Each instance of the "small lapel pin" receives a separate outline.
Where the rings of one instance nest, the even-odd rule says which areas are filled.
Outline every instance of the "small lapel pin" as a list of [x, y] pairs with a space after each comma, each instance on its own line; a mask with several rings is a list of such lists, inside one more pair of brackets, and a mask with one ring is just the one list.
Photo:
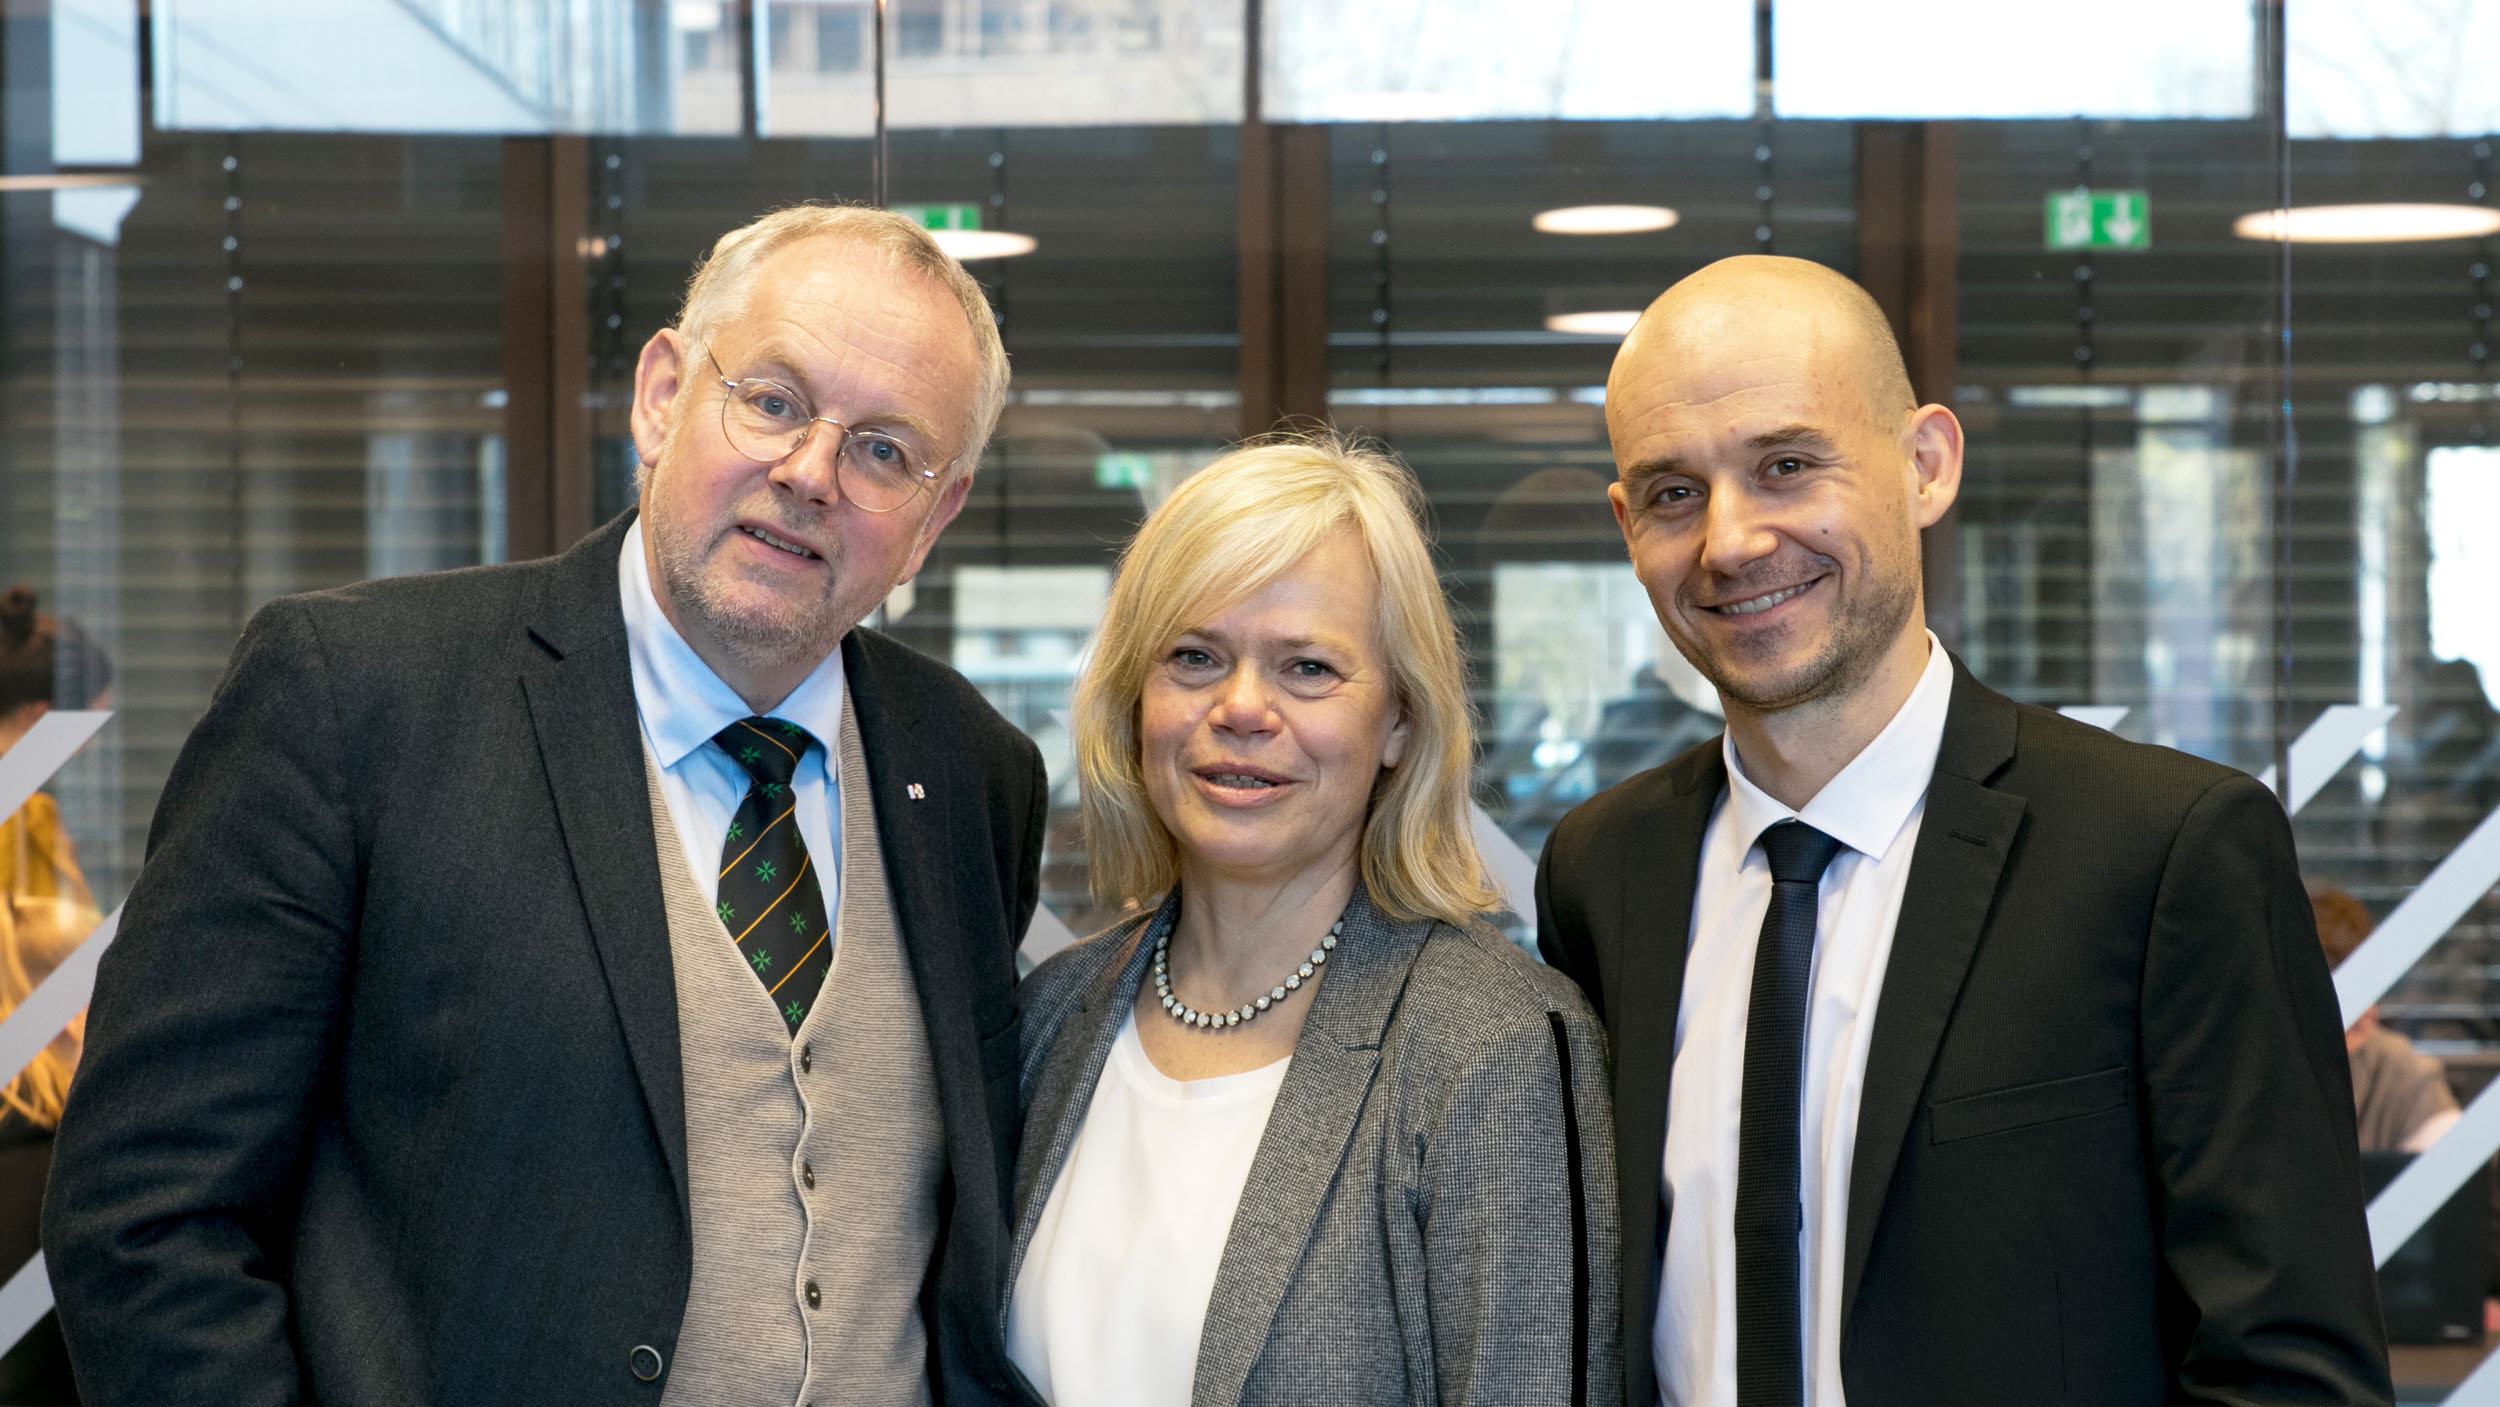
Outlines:
[[926, 791], [922, 784], [915, 782], [907, 784], [906, 790], [908, 798], [915, 801], [926, 799]]

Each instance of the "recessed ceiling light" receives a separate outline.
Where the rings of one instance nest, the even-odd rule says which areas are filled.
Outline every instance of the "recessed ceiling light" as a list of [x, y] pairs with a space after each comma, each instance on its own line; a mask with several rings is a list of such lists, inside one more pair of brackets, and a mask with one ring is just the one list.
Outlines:
[[960, 261], [970, 261], [1019, 256], [1033, 252], [1037, 247], [1037, 241], [1029, 235], [995, 230], [931, 230], [930, 234], [943, 251]]
[[129, 174], [107, 173], [74, 173], [32, 174], [0, 176], [0, 192], [44, 191], [120, 187], [136, 187], [144, 183], [142, 178], [134, 172]]
[[1537, 230], [1549, 233], [1573, 235], [1598, 235], [1646, 232], [1666, 229], [1675, 225], [1680, 217], [1676, 211], [1667, 207], [1648, 205], [1588, 205], [1545, 210], [1535, 215], [1532, 223]]
[[2255, 211], [2239, 217], [2232, 229], [2242, 239], [2304, 243], [2366, 243], [2472, 238], [2500, 232], [2500, 209], [2448, 204], [2356, 204]]
[[1544, 319], [1548, 331], [1567, 334], [1621, 338], [1627, 336], [1641, 315], [1640, 310], [1609, 310], [1553, 314]]

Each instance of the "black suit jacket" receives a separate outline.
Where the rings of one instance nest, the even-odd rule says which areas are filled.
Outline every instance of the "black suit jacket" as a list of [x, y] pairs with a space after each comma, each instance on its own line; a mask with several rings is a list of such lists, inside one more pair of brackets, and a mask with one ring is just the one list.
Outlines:
[[[90, 1404], [653, 1404], [665, 1386], [630, 1371], [638, 1344], [672, 1357], [690, 1275], [684, 1105], [674, 981], [617, 580], [623, 517], [557, 560], [385, 581], [273, 603], [256, 616], [162, 795], [144, 868], [97, 983], [84, 1060], [58, 1140], [44, 1239], [74, 1362]], [[996, 1327], [1018, 1102], [1013, 951], [1034, 907], [1047, 793], [1037, 752], [953, 673], [876, 634], [854, 629], [842, 644], [897, 916], [932, 1046], [946, 1150], [939, 1243], [922, 1291], [941, 1403], [1015, 1401]]]
[[[1848, 1191], [1841, 1372], [1851, 1407], [1956, 1407], [1960, 1404], [2385, 1403], [2391, 1396], [2359, 1178], [2353, 1105], [2337, 1010], [2281, 807], [2247, 775], [2012, 703], [1975, 682], [1957, 663], [1951, 703], [1875, 1017]], [[1669, 1081], [1701, 841], [1727, 777], [1716, 740], [1589, 801], [1551, 834], [1537, 884], [1543, 952], [1581, 982], [1613, 1034], [1623, 1225], [1627, 1402], [1656, 1403], [1651, 1331], [1665, 1230], [1660, 1191]]]

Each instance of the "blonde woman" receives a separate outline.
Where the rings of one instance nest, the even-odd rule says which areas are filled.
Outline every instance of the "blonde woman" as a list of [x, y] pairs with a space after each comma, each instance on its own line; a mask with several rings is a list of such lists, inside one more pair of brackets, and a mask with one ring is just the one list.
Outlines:
[[1612, 1135], [1601, 1032], [1573, 986], [1533, 963], [1483, 921], [1497, 901], [1469, 835], [1471, 741], [1459, 648], [1417, 519], [1416, 485], [1394, 460], [1327, 439], [1284, 439], [1245, 446], [1198, 473], [1149, 518], [1126, 553], [1073, 708], [1092, 888], [1136, 915], [1042, 965], [1023, 988], [1025, 1129], [1011, 1257], [1010, 1353], [1033, 1389], [1053, 1407], [1585, 1403], [1619, 1398]]

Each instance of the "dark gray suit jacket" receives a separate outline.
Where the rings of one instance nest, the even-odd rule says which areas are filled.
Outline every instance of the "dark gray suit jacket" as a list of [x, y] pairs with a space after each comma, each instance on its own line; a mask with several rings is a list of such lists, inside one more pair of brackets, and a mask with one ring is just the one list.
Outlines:
[[[1851, 1169], [1843, 1278], [1841, 1373], [1851, 1407], [2151, 1407], [2172, 1402], [2385, 1404], [2391, 1395], [2360, 1185], [2352, 1097], [2336, 1007], [2281, 806], [2246, 774], [2112, 735], [1988, 691], [1955, 662], [1953, 692], [1874, 1021]], [[1668, 1093], [1701, 842], [1727, 777], [1717, 740], [1584, 803], [1555, 828], [1539, 871], [1539, 927], [1547, 959], [1579, 979], [1613, 1035], [1620, 1141], [1627, 1404], [1655, 1407], [1651, 1330], [1665, 1227], [1660, 1191]]]
[[[670, 1357], [690, 1282], [685, 1127], [674, 980], [617, 581], [622, 518], [551, 561], [393, 580], [275, 602], [256, 616], [163, 793], [145, 866], [97, 982], [85, 1058], [60, 1133], [44, 1232], [64, 1330], [89, 1404], [653, 1404], [666, 1384], [631, 1372], [637, 1345]], [[1037, 752], [953, 673], [875, 634], [854, 629], [842, 644], [898, 921], [931, 1037], [948, 1161], [939, 1246], [922, 1290], [941, 1402], [1014, 1400], [994, 1311], [1002, 1292], [1018, 1059], [1011, 955], [1033, 909], [1046, 798]]]
[[[1618, 1391], [1613, 1145], [1603, 1038], [1579, 993], [1486, 927], [1385, 919], [1358, 889], [1287, 1070], [1231, 1227], [1204, 1325], [1192, 1402], [1201, 1407], [1385, 1407], [1398, 1403], [1482, 1407], [1571, 1407], [1612, 1401]], [[1019, 1164], [1011, 1280], [1066, 1160], [1151, 956], [1150, 924], [1171, 922], [1176, 899], [1048, 960], [1024, 984], [1027, 1137]]]

